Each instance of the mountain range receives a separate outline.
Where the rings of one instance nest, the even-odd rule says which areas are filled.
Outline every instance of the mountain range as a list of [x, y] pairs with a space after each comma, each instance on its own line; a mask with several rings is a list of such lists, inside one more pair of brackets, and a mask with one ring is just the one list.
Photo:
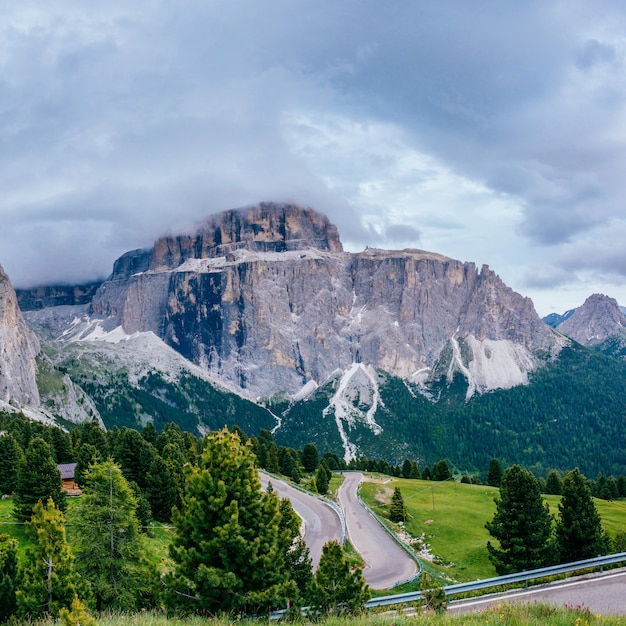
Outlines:
[[[625, 316], [613, 299], [596, 294], [562, 318], [539, 319], [531, 301], [512, 290], [490, 269], [421, 250], [344, 252], [336, 227], [320, 212], [290, 204], [264, 203], [211, 216], [194, 232], [160, 238], [150, 249], [130, 251], [115, 262], [111, 276], [100, 284], [40, 288], [15, 294], [6, 275], [0, 276], [0, 398], [5, 405], [37, 407], [41, 415], [66, 426], [85, 419], [99, 419], [106, 427], [177, 421], [184, 427], [202, 432], [232, 422], [251, 432], [268, 427], [285, 446], [313, 441], [349, 459], [361, 454], [386, 457], [394, 462], [408, 456], [426, 464], [447, 456], [456, 467], [480, 470], [492, 455], [545, 468], [579, 466], [605, 472], [624, 465], [626, 454], [619, 435], [610, 434], [610, 453], [591, 461], [574, 458], [585, 448], [562, 441], [563, 436], [596, 440], [586, 407], [591, 403], [608, 433], [622, 432], [623, 415], [598, 415], [595, 395], [608, 384], [618, 406], [623, 395]], [[522, 407], [537, 391], [578, 398], [580, 407], [563, 406], [564, 397], [545, 397], [544, 415]], [[547, 392], [556, 380], [566, 381], [574, 370], [581, 374], [571, 389]], [[563, 423], [567, 433], [550, 444], [550, 423], [556, 437]], [[16, 302], [25, 310], [26, 327]]]

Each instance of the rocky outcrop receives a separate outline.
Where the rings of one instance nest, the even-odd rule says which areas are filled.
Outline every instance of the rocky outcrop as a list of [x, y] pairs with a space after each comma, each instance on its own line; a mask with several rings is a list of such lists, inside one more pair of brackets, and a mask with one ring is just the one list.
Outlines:
[[97, 290], [104, 281], [98, 281], [79, 285], [55, 285], [38, 287], [30, 289], [15, 289], [20, 309], [24, 312], [58, 306], [70, 306], [81, 305], [90, 303]]
[[531, 301], [510, 290], [491, 269], [418, 250], [390, 251], [368, 249], [359, 254], [344, 253], [336, 229], [325, 217], [306, 207], [266, 204], [212, 216], [195, 234], [160, 239], [151, 250], [132, 252], [118, 260], [110, 280], [104, 283], [92, 301], [91, 314], [120, 324], [126, 333], [151, 330], [175, 349], [216, 376], [251, 395], [270, 395], [281, 390], [294, 393], [311, 382], [321, 384], [340, 370], [346, 371], [359, 362], [421, 383], [438, 375], [452, 376], [456, 370], [473, 379], [473, 391], [520, 384], [537, 364], [537, 353], [559, 350], [558, 337], [538, 318]]
[[36, 357], [40, 348], [38, 341], [28, 328], [25, 323], [17, 301], [17, 297], [9, 279], [0, 266], [0, 401], [17, 406], [28, 405], [39, 406], [39, 396], [36, 379], [37, 375]]
[[609, 338], [617, 336], [622, 337], [626, 336], [626, 317], [618, 305], [616, 300], [605, 295], [599, 294], [593, 294], [564, 321], [557, 326], [558, 331], [584, 345], [591, 346], [600, 344]]

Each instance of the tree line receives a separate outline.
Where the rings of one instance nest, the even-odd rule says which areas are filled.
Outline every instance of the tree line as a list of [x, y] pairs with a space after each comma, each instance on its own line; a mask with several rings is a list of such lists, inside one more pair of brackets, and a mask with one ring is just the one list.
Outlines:
[[[299, 533], [300, 521], [287, 499], [280, 500], [271, 488], [262, 492], [252, 440], [243, 434], [225, 429], [210, 433], [202, 439], [189, 438], [173, 426], [159, 434], [148, 428], [142, 433], [123, 429], [110, 435], [91, 422], [71, 433], [78, 459], [85, 448], [90, 454], [80, 476], [82, 495], [68, 513], [70, 523], [66, 537], [64, 510], [66, 506], [51, 445], [41, 436], [32, 437], [20, 462], [14, 508], [17, 519], [24, 519], [30, 543], [20, 564], [17, 560], [17, 542], [6, 535], [0, 536], [0, 620], [15, 615], [31, 618], [62, 615], [71, 620], [89, 611], [134, 610], [154, 607], [177, 613], [262, 615], [280, 607], [296, 611], [307, 605], [313, 615], [337, 612], [358, 612], [370, 595], [359, 568], [352, 568], [340, 545], [332, 541], [324, 547], [318, 569], [313, 573], [307, 548]], [[141, 496], [154, 505], [156, 495], [150, 492], [161, 462], [166, 469], [173, 453], [167, 446], [173, 446], [183, 459], [180, 492], [173, 477], [170, 515], [173, 530], [167, 561], [160, 566], [141, 528]], [[55, 472], [56, 480], [43, 480], [48, 492], [44, 495], [41, 481], [25, 483], [26, 461], [39, 477]], [[311, 469], [317, 450], [302, 450], [301, 460]]]

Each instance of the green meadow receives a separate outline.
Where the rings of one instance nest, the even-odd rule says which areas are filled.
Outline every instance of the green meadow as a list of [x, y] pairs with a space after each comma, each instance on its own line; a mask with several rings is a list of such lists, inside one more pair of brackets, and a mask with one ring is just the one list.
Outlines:
[[[417, 539], [423, 536], [424, 544], [434, 559], [425, 561], [427, 566], [430, 562], [442, 578], [459, 582], [482, 579], [497, 575], [489, 560], [486, 545], [491, 538], [484, 524], [493, 517], [495, 510], [494, 498], [498, 495], [498, 489], [487, 486], [456, 483], [391, 478], [384, 476], [373, 476], [361, 484], [360, 493], [363, 500], [381, 517], [385, 517], [394, 487], [400, 487], [408, 513], [408, 519], [405, 526], [409, 535]], [[605, 530], [613, 537], [619, 532], [626, 532], [626, 499], [609, 502], [595, 499], [595, 503]], [[555, 516], [558, 512], [559, 496], [543, 496]]]

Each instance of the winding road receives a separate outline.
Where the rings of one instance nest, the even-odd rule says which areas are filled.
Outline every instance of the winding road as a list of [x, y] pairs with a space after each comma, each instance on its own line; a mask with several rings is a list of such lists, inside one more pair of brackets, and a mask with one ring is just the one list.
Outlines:
[[360, 553], [366, 564], [363, 574], [369, 586], [375, 589], [388, 589], [415, 576], [418, 572], [417, 564], [387, 533], [359, 501], [357, 493], [359, 484], [364, 476], [359, 473], [345, 473], [344, 481], [338, 492], [340, 506], [344, 512], [348, 537], [354, 548]]
[[324, 544], [331, 540], [335, 540], [342, 544], [343, 538], [343, 526], [338, 514], [332, 507], [315, 497], [296, 489], [283, 481], [260, 472], [260, 477], [263, 488], [267, 488], [268, 483], [271, 483], [274, 490], [281, 498], [289, 498], [296, 513], [302, 518], [304, 526], [304, 539], [308, 546], [313, 568], [318, 566]]

